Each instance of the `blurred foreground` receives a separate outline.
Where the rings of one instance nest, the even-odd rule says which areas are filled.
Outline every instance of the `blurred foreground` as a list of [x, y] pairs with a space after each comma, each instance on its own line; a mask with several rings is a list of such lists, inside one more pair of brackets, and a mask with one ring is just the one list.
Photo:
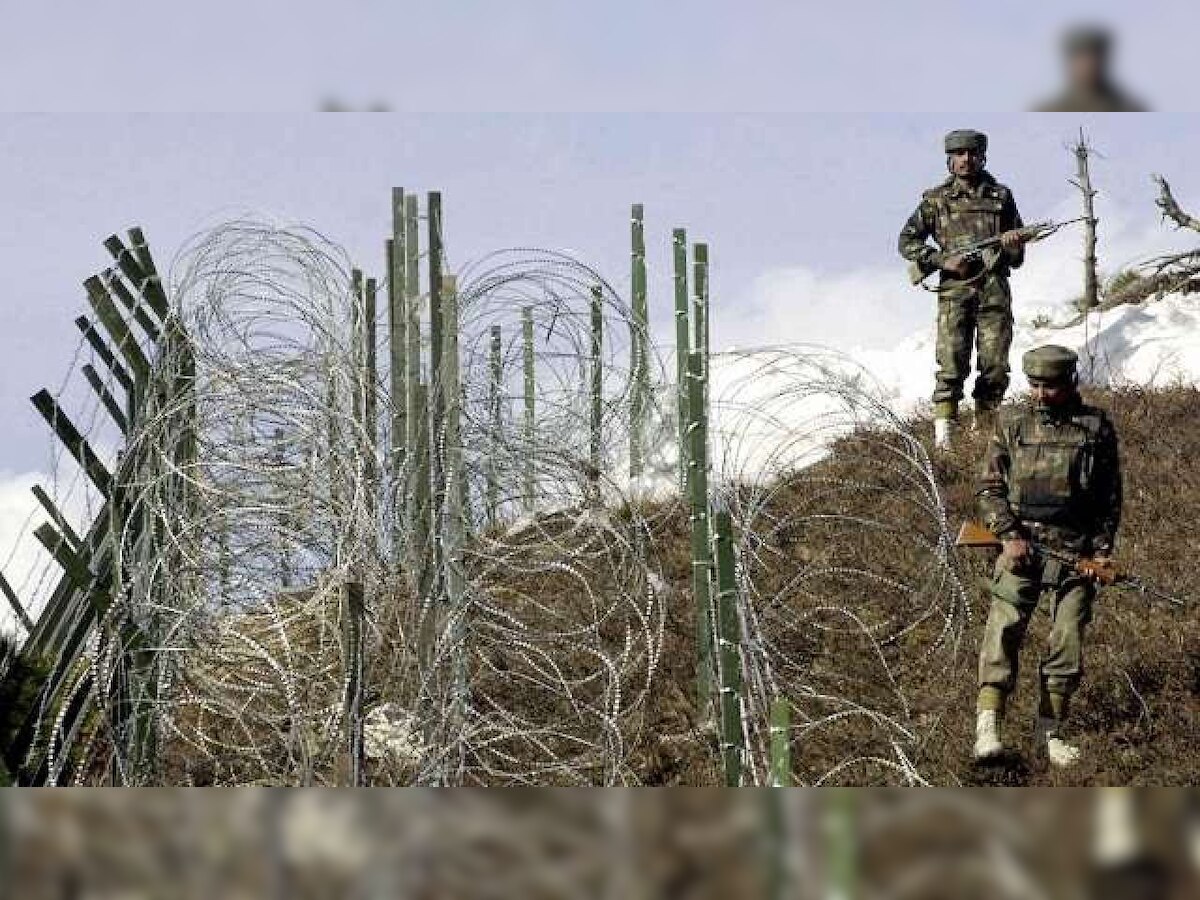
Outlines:
[[1139, 898], [1194, 897], [1199, 820], [1193, 792], [1178, 790], [756, 790], [519, 790], [500, 792], [410, 790], [353, 794], [334, 790], [113, 791], [91, 790], [9, 792], [0, 801], [7, 869], [0, 882], [18, 897], [411, 897], [415, 898], [700, 897]]

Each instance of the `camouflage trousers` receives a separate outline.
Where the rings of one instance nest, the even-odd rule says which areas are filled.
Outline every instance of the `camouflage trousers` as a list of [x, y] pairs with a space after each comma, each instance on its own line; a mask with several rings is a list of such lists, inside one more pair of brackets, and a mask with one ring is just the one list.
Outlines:
[[1009, 694], [1015, 686], [1020, 650], [1033, 613], [1041, 605], [1052, 622], [1040, 668], [1042, 693], [1070, 697], [1083, 673], [1082, 645], [1085, 626], [1091, 619], [1095, 588], [1058, 561], [1034, 559], [1015, 564], [1006, 555], [999, 558], [990, 586], [991, 604], [980, 651], [979, 664], [979, 686], [995, 688], [1003, 695]]
[[936, 388], [931, 399], [941, 409], [955, 408], [964, 395], [964, 384], [970, 372], [972, 347], [976, 347], [978, 372], [972, 394], [979, 406], [996, 407], [1002, 401], [1009, 382], [1009, 357], [1013, 323], [1011, 294], [1007, 277], [988, 275], [981, 282], [970, 285], [943, 285], [939, 292], [936, 355], [938, 367]]

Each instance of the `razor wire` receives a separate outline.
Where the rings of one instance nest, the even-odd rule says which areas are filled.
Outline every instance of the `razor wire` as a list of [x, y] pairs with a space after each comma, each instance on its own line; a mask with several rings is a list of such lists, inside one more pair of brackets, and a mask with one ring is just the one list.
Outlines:
[[[600, 274], [567, 254], [519, 248], [491, 254], [458, 272], [459, 343], [462, 378], [461, 444], [467, 541], [462, 565], [465, 578], [462, 628], [446, 627], [434, 649], [436, 670], [455, 664], [469, 671], [469, 702], [457, 727], [462, 746], [442, 757], [460, 768], [449, 780], [455, 783], [610, 784], [637, 782], [626, 762], [638, 738], [663, 644], [665, 610], [652, 535], [654, 511], [636, 502], [640, 485], [628, 479], [628, 399], [635, 376], [628, 363], [635, 332], [630, 309]], [[443, 690], [443, 701], [432, 705], [441, 731], [455, 707]]]
[[919, 705], [939, 677], [956, 677], [971, 613], [968, 593], [960, 577], [941, 487], [925, 443], [882, 399], [886, 395], [869, 373], [845, 356], [821, 347], [799, 345], [788, 348], [716, 355], [712, 366], [710, 439], [716, 492], [737, 523], [744, 680], [744, 725], [754, 781], [767, 782], [770, 702], [786, 697], [794, 711], [793, 739], [805, 750], [798, 756], [804, 779], [815, 783], [925, 783], [948, 773], [922, 772], [918, 759], [938, 712]]
[[[627, 767], [660, 651], [664, 621], [648, 526], [622, 478], [610, 476], [626, 439], [619, 412], [628, 390], [629, 314], [611, 287], [601, 284], [605, 325], [602, 478], [589, 466], [591, 399], [582, 399], [579, 372], [596, 363], [588, 334], [596, 273], [563, 254], [497, 254], [461, 282], [462, 430], [468, 547], [462, 605], [451, 607], [445, 593], [452, 562], [438, 557], [447, 515], [427, 534], [402, 532], [394, 549], [382, 521], [400, 522], [428, 471], [391, 459], [389, 379], [378, 377], [379, 422], [363, 422], [364, 348], [355, 327], [356, 304], [347, 254], [315, 232], [241, 220], [195, 236], [171, 268], [175, 314], [188, 338], [195, 382], [180, 403], [192, 405], [193, 453], [180, 459], [179, 408], [152, 409], [129, 437], [124, 455], [157, 458], [156, 477], [127, 485], [131, 503], [160, 525], [157, 559], [147, 559], [139, 531], [121, 534], [117, 617], [154, 636], [149, 683], [159, 735], [155, 780], [230, 783], [338, 783], [346, 729], [345, 583], [364, 584], [368, 596], [364, 720], [369, 777], [377, 783], [618, 783], [635, 779]], [[531, 430], [491, 407], [513, 405], [523, 389], [520, 369], [503, 358], [501, 391], [481, 353], [492, 327], [530, 307], [536, 336], [532, 354], [537, 422]], [[95, 640], [86, 658], [96, 699], [122, 672], [113, 645]], [[79, 780], [95, 779], [103, 764], [134, 778], [102, 730], [82, 752], [105, 757], [78, 768]], [[497, 518], [488, 526], [479, 501], [488, 479], [501, 487]], [[444, 672], [458, 666], [469, 680], [469, 703], [461, 709]], [[531, 466], [536, 494], [518, 501], [511, 480]], [[422, 584], [417, 566], [395, 565], [416, 557], [434, 561], [434, 577]], [[156, 377], [178, 378], [181, 362], [163, 356]], [[79, 740], [48, 725], [54, 742]], [[432, 445], [448, 453], [444, 429]], [[429, 393], [442, 389], [435, 372]]]
[[[669, 606], [686, 606], [691, 588], [664, 575], [663, 536], [688, 515], [678, 491], [674, 392], [653, 349], [640, 373], [631, 364], [637, 331], [628, 303], [598, 272], [568, 254], [526, 248], [493, 253], [457, 271], [458, 397], [430, 362], [429, 297], [419, 296], [421, 388], [447, 415], [422, 418], [431, 465], [389, 430], [399, 403], [385, 365], [367, 386], [361, 310], [347, 253], [314, 230], [247, 220], [226, 223], [193, 237], [172, 265], [170, 297], [189, 352], [162, 351], [155, 377], [191, 379], [190, 389], [164, 404], [150, 404], [119, 457], [155, 460], [128, 486], [133, 504], [160, 527], [151, 559], [143, 529], [120, 532], [117, 597], [108, 625], [131, 623], [151, 639], [152, 670], [129, 672], [118, 642], [93, 637], [71, 664], [92, 673], [78, 683], [104, 711], [110, 684], [133, 675], [144, 681], [158, 731], [154, 781], [177, 783], [335, 784], [344, 782], [348, 708], [347, 583], [361, 584], [366, 598], [362, 727], [368, 784], [627, 784], [642, 780], [637, 766], [663, 679]], [[743, 710], [752, 781], [766, 781], [767, 707], [780, 696], [793, 703], [797, 743], [820, 751], [799, 759], [806, 780], [925, 781], [917, 757], [930, 712], [914, 706], [917, 687], [955, 664], [969, 617], [933, 465], [910, 427], [886, 408], [867, 375], [825, 349], [801, 348], [714, 356], [710, 372], [712, 482], [737, 523], [745, 691]], [[44, 727], [57, 748], [51, 781], [71, 758], [77, 783], [101, 781], [106, 770], [137, 781], [104, 726], [65, 735], [47, 706]], [[651, 384], [644, 471], [629, 477], [629, 406], [638, 377]], [[70, 515], [92, 522], [101, 508], [69, 461], [49, 491]], [[82, 430], [102, 448], [121, 443], [92, 396]], [[367, 389], [377, 396], [377, 421], [364, 420]], [[874, 540], [905, 551], [894, 559], [871, 549]], [[48, 585], [56, 570], [47, 562], [36, 577]], [[462, 539], [458, 557], [445, 544], [455, 533]], [[182, 420], [192, 448], [180, 454]]]

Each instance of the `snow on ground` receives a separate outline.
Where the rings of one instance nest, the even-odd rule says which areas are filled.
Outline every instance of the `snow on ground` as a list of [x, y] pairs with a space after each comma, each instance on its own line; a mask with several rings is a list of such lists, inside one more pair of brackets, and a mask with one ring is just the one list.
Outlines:
[[[935, 327], [931, 313], [929, 325], [886, 350], [850, 350], [844, 353], [812, 345], [792, 344], [713, 353], [710, 386], [710, 456], [713, 482], [758, 480], [809, 465], [823, 457], [831, 441], [869, 419], [875, 422], [929, 411], [935, 372]], [[1080, 318], [1067, 304], [1060, 307], [1035, 306], [1014, 324], [1010, 397], [1026, 392], [1029, 386], [1021, 371], [1021, 356], [1029, 349], [1047, 343], [1066, 345], [1081, 354], [1083, 379], [1095, 384], [1160, 386], [1200, 383], [1200, 297], [1173, 297], [1096, 313], [1067, 327], [1055, 327]], [[661, 496], [678, 490], [671, 474], [676, 451], [674, 421], [675, 385], [667, 384], [657, 393], [658, 413], [650, 430], [657, 442], [649, 457], [658, 462], [650, 476], [620, 485], [633, 494]], [[972, 383], [966, 385], [968, 405]]]
[[[1089, 316], [1088, 321], [1064, 328], [1037, 326], [1028, 320], [1016, 322], [1011, 358], [1013, 371], [1010, 394], [1025, 392], [1029, 386], [1021, 371], [1020, 358], [1029, 349], [1047, 343], [1061, 344], [1078, 352], [1084, 363], [1080, 372], [1087, 381], [1102, 385], [1137, 384], [1160, 387], [1173, 383], [1200, 383], [1200, 297], [1173, 296], [1142, 305], [1128, 305]], [[926, 405], [934, 383], [935, 334], [932, 327], [910, 337], [889, 351], [854, 351], [850, 354], [879, 381], [889, 406], [902, 415]], [[1057, 310], [1051, 321], [1068, 322], [1074, 318], [1069, 310]]]

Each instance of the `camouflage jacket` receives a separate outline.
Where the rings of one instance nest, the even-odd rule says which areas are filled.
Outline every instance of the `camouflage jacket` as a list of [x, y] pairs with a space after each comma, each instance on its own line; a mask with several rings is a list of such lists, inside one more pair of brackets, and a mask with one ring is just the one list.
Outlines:
[[1111, 551], [1120, 520], [1122, 500], [1122, 485], [1117, 437], [1113, 425], [1105, 413], [1076, 399], [1056, 411], [1041, 411], [1029, 405], [1002, 410], [997, 417], [996, 428], [989, 445], [976, 498], [981, 517], [992, 532], [1004, 539], [1024, 534], [1057, 546], [1084, 552]]
[[[900, 231], [898, 245], [900, 255], [918, 267], [924, 276], [939, 270], [944, 259], [971, 243], [1023, 226], [1012, 192], [987, 172], [983, 172], [974, 188], [952, 175], [940, 185], [923, 193], [921, 202]], [[1005, 277], [1010, 269], [1019, 267], [1024, 262], [1024, 248], [1014, 252], [1002, 251], [993, 270]], [[980, 269], [977, 265], [964, 278], [971, 279], [978, 276]], [[943, 280], [953, 280], [957, 277], [942, 273]], [[927, 242], [932, 237], [936, 247]]]

